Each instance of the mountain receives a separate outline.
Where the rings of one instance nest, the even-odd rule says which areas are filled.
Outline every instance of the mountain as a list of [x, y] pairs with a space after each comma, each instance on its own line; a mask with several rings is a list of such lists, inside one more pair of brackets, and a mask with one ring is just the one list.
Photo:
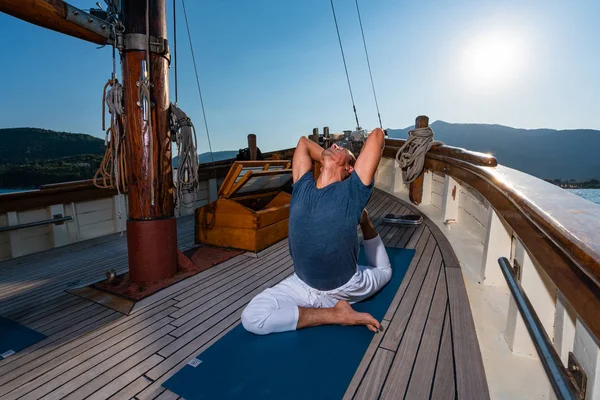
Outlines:
[[[459, 124], [436, 121], [432, 125], [436, 138], [450, 145], [477, 151], [492, 153], [502, 164], [528, 173], [543, 179], [580, 180], [600, 179], [600, 158], [597, 154], [600, 144], [600, 131], [583, 129], [569, 130], [536, 129], [532, 130], [518, 129], [499, 125], [477, 124]], [[34, 188], [43, 184], [92, 178], [105, 152], [104, 140], [85, 134], [62, 132], [33, 128], [0, 129], [0, 187]], [[238, 150], [213, 152], [215, 162], [236, 157]], [[389, 137], [406, 138], [409, 129], [388, 129]], [[206, 152], [199, 154], [199, 163], [211, 163], [210, 153]]]
[[[583, 180], [600, 178], [600, 158], [597, 153], [600, 146], [600, 131], [587, 129], [567, 130], [537, 129], [519, 129], [501, 125], [448, 123], [443, 121], [437, 121], [431, 124], [436, 140], [440, 140], [449, 145], [492, 154], [497, 158], [500, 164], [522, 171], [543, 179], [570, 179]], [[409, 127], [404, 129], [388, 129], [388, 135], [393, 138], [406, 138], [409, 130], [414, 127]]]
[[85, 154], [103, 155], [105, 151], [104, 140], [86, 134], [82, 134], [63, 132], [59, 132], [35, 128], [9, 128], [7, 129], [0, 129], [0, 164], [24, 164], [32, 162], [41, 161]]
[[213, 157], [212, 158], [210, 152], [206, 152], [199, 154], [199, 163], [207, 163], [212, 162], [214, 157], [214, 161], [218, 161], [230, 159], [236, 157], [239, 151], [218, 151], [213, 153]]
[[[229, 159], [237, 157], [238, 151], [232, 151], [226, 150], [228, 151], [219, 151], [213, 152], [213, 158], [210, 152], [205, 152], [198, 155], [199, 163], [211, 163], [214, 157], [214, 162]], [[172, 161], [174, 167], [178, 166], [177, 165], [178, 159], [179, 156], [175, 156]]]

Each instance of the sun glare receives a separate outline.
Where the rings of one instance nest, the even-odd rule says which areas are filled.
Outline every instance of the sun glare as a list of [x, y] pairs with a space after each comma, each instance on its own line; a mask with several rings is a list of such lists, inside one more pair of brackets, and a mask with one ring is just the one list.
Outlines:
[[520, 66], [520, 42], [513, 37], [498, 33], [493, 34], [487, 34], [474, 38], [466, 48], [463, 60], [466, 77], [474, 83], [482, 85], [497, 85], [506, 84], [518, 74]]

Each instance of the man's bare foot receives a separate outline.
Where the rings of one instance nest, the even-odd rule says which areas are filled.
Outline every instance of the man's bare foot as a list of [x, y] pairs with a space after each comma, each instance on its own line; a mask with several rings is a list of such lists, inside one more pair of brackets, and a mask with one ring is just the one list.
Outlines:
[[363, 313], [355, 311], [348, 302], [344, 300], [341, 300], [333, 307], [334, 311], [339, 318], [339, 323], [342, 325], [364, 325], [370, 330], [375, 333], [378, 333], [380, 331], [381, 327], [380, 323], [368, 313]]
[[360, 225], [364, 240], [368, 240], [373, 238], [377, 236], [378, 234], [370, 218], [366, 209], [364, 209], [361, 215], [360, 221]]
[[361, 215], [360, 222], [361, 225], [370, 222], [370, 219], [368, 213], [366, 209], [363, 209], [363, 211]]

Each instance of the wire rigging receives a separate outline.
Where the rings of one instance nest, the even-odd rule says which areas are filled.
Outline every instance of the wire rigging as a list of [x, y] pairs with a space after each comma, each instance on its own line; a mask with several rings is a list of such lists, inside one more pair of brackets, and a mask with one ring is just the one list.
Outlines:
[[177, 52], [177, 29], [176, 8], [176, 4], [177, 0], [173, 0], [173, 21], [174, 33], [173, 38], [174, 36], [174, 65], [175, 87], [175, 105], [179, 104], [178, 103], [178, 85]]
[[205, 110], [200, 84], [198, 72], [197, 65], [195, 57], [189, 25], [187, 15], [185, 4], [185, 0], [182, 0], [183, 9], [185, 22], [187, 30], [188, 37], [195, 73], [198, 91], [200, 99], [206, 132], [207, 132], [207, 136], [212, 163], [214, 173], [216, 178], [216, 170], [214, 157], [211, 143], [210, 136]]
[[334, 6], [333, 1], [334, 0], [330, 0], [330, 2], [333, 14], [337, 35], [344, 66], [346, 76], [354, 113], [357, 127], [358, 130], [361, 130], [360, 126], [356, 108], [352, 90], [348, 72], [345, 56], [342, 44], [338, 25]]
[[358, 3], [358, 0], [355, 0], [356, 7], [360, 26], [363, 43], [369, 72], [371, 84], [375, 102], [380, 128], [383, 129], [382, 124], [379, 107], [374, 84], [371, 68], [370, 61], [368, 53], [367, 48], [362, 22], [360, 11]]

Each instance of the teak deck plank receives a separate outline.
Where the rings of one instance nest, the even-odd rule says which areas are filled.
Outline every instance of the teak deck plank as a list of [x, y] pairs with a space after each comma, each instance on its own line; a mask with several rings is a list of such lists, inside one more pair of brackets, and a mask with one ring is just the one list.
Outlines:
[[[408, 366], [413, 366], [418, 354], [424, 328], [428, 318], [431, 305], [437, 285], [440, 281], [441, 259], [441, 255], [437, 247], [428, 269], [426, 276], [413, 309], [408, 324], [404, 330], [404, 334], [396, 351], [396, 356], [389, 371], [382, 392], [382, 399], [392, 399], [396, 398], [400, 395], [403, 397], [408, 386], [413, 369]], [[393, 339], [386, 342], [387, 337], [395, 339], [397, 335], [389, 336], [385, 335], [382, 347], [397, 345]], [[432, 348], [423, 348], [422, 350], [427, 353], [432, 352]], [[415, 371], [415, 374], [421, 374], [421, 371]], [[445, 283], [442, 279], [442, 284]], [[435, 351], [437, 354], [437, 347]]]
[[[70, 281], [78, 281], [81, 285], [102, 279], [107, 268], [114, 268], [119, 272], [127, 270], [127, 254], [125, 237], [111, 236], [0, 263], [0, 314], [48, 334], [48, 338], [0, 362], [0, 398], [35, 398], [175, 400], [180, 397], [160, 386], [189, 361], [238, 325], [243, 308], [257, 293], [291, 275], [293, 268], [286, 239], [251, 257], [242, 254], [176, 284], [138, 303], [128, 317], [64, 292]], [[344, 395], [344, 399], [389, 398], [489, 398], [487, 383], [461, 271], [455, 254], [439, 228], [427, 218], [418, 227], [383, 224], [383, 215], [390, 213], [413, 214], [419, 212], [413, 206], [379, 190], [375, 190], [367, 207], [373, 223], [387, 246], [413, 248], [416, 253], [382, 323], [385, 332], [374, 336]], [[178, 242], [181, 250], [194, 246], [194, 220], [192, 216], [178, 219]]]
[[449, 299], [451, 327], [456, 370], [456, 386], [459, 399], [480, 399], [484, 397], [489, 398], [488, 388], [481, 353], [479, 347], [472, 315], [468, 303], [468, 299], [461, 268], [445, 268], [447, 280], [447, 286]]
[[436, 363], [442, 336], [442, 330], [444, 323], [444, 319], [448, 300], [444, 269], [441, 268], [433, 299], [421, 340], [413, 369], [416, 373], [412, 373], [406, 394], [406, 398], [415, 399], [429, 398], [431, 388], [436, 368]]
[[379, 347], [361, 383], [358, 393], [356, 394], [355, 399], [363, 400], [372, 399], [378, 399], [381, 386], [382, 386], [386, 379], [387, 374], [389, 370], [395, 355], [395, 353], [386, 349]]
[[444, 322], [442, 335], [436, 368], [434, 375], [434, 379], [431, 396], [432, 399], [453, 399], [456, 397], [455, 390], [454, 363], [453, 359], [451, 334], [450, 325], [449, 306], [447, 306]]

